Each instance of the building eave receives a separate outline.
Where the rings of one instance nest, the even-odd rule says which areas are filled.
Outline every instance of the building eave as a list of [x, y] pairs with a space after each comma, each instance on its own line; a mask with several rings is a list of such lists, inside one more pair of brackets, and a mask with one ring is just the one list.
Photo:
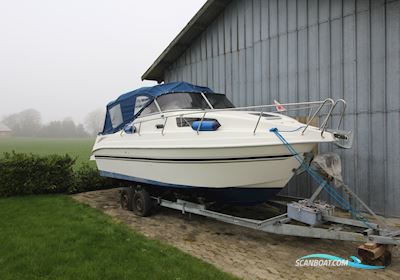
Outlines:
[[181, 56], [191, 44], [195, 38], [197, 38], [217, 17], [232, 0], [208, 0], [201, 8], [183, 29], [153, 63], [142, 76], [142, 80], [154, 80], [160, 83], [164, 81], [164, 74], [165, 70]]

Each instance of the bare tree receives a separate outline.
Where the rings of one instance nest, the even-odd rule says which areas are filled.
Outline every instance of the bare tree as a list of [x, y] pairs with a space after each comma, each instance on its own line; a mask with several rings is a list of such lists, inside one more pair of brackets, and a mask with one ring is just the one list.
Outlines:
[[105, 114], [104, 110], [100, 109], [97, 109], [87, 114], [84, 121], [85, 128], [91, 135], [95, 136], [101, 131], [102, 131], [104, 124]]

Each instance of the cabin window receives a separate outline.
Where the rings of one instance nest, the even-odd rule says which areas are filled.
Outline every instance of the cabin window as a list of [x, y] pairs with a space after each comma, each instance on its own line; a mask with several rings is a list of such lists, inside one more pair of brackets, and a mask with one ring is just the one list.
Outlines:
[[206, 101], [201, 94], [197, 93], [173, 93], [167, 94], [161, 96], [156, 99], [162, 111], [174, 110], [179, 109], [210, 109]]
[[230, 108], [234, 108], [234, 106], [231, 102], [224, 94], [206, 93], [205, 95], [208, 100], [215, 110], [216, 109], [221, 109]]
[[156, 105], [155, 104], [154, 100], [153, 102], [152, 102], [144, 109], [143, 110], [140, 114], [142, 116], [151, 114], [159, 112], [159, 111]]
[[[211, 109], [204, 97], [198, 93], [171, 93], [160, 96], [156, 99], [162, 111], [174, 110], [185, 109], [199, 109], [203, 110], [207, 109]], [[211, 93], [204, 94], [214, 109], [234, 108], [234, 105], [227, 99], [225, 95], [221, 94]]]
[[134, 116], [135, 115], [139, 112], [149, 103], [150, 99], [150, 97], [148, 96], [140, 96], [136, 97], [134, 112]]
[[109, 109], [109, 111], [112, 127], [115, 128], [119, 127], [123, 122], [123, 118], [120, 104], [118, 104]]

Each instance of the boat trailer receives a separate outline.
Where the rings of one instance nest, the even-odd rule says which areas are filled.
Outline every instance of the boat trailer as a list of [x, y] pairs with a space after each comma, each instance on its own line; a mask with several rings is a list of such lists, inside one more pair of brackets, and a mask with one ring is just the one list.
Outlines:
[[[302, 168], [293, 171], [297, 173], [304, 173], [304, 168], [314, 177], [317, 172], [320, 179], [320, 184], [309, 199], [292, 199], [286, 204], [281, 201], [271, 201], [267, 203], [286, 206], [286, 212], [282, 211], [277, 215], [263, 220], [237, 216], [209, 209], [204, 203], [197, 203], [184, 200], [178, 197], [166, 198], [161, 195], [150, 195], [145, 186], [138, 185], [121, 189], [121, 206], [126, 209], [134, 211], [138, 216], [148, 216], [158, 206], [178, 210], [185, 214], [195, 214], [230, 224], [270, 233], [283, 235], [314, 238], [358, 242], [363, 243], [358, 248], [358, 254], [363, 264], [388, 266], [391, 262], [391, 246], [400, 245], [400, 230], [390, 227], [382, 218], [378, 216], [345, 184], [341, 184], [342, 192], [348, 195], [347, 204], [341, 209], [349, 211], [350, 217], [342, 210], [338, 211], [334, 205], [317, 200], [323, 190], [328, 192], [330, 196], [339, 196], [344, 199], [329, 183], [336, 179], [321, 168], [312, 171], [307, 164], [302, 164]], [[357, 201], [375, 221], [371, 222], [365, 214], [351, 206], [351, 201]], [[327, 161], [340, 163], [340, 159], [333, 159], [331, 154], [324, 157]], [[315, 157], [312, 164], [319, 161]], [[304, 162], [311, 161], [311, 159], [305, 159]], [[342, 202], [337, 197], [337, 202]]]
[[358, 253], [364, 263], [373, 264], [377, 263], [385, 265], [389, 265], [391, 261], [390, 245], [400, 245], [399, 231], [389, 231], [381, 228], [378, 224], [372, 223], [365, 224], [359, 221], [352, 219], [338, 217], [334, 215], [334, 206], [328, 204], [315, 202], [310, 204], [308, 199], [297, 202], [288, 203], [286, 213], [264, 220], [258, 220], [239, 217], [208, 210], [202, 205], [180, 200], [173, 202], [167, 200], [159, 199], [156, 202], [161, 206], [182, 211], [183, 214], [187, 213], [191, 213], [211, 218], [220, 221], [270, 233], [293, 236], [337, 240], [361, 242], [365, 243], [358, 248]]
[[[316, 190], [311, 198], [289, 203], [287, 205], [287, 212], [264, 220], [251, 219], [223, 213], [207, 209], [205, 205], [179, 199], [173, 201], [154, 196], [150, 196], [144, 187], [138, 185], [134, 187], [124, 188], [120, 191], [122, 207], [133, 211], [140, 216], [148, 216], [155, 206], [160, 206], [181, 211], [184, 214], [195, 214], [230, 224], [274, 234], [325, 239], [359, 242], [363, 243], [357, 250], [362, 262], [366, 264], [381, 265], [388, 266], [391, 262], [391, 246], [396, 245], [400, 245], [400, 230], [395, 230], [384, 227], [377, 223], [359, 221], [351, 218], [340, 217], [335, 215], [335, 206], [326, 203], [314, 201], [321, 191], [321, 186]], [[133, 203], [133, 208], [129, 207], [129, 203]]]

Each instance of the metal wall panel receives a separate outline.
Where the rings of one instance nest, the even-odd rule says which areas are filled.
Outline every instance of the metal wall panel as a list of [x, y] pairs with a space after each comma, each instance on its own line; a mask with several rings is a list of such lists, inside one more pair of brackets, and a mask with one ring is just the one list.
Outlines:
[[262, 72], [261, 63], [256, 59], [261, 59], [262, 55], [261, 53], [262, 49], [261, 42], [257, 41], [254, 46], [253, 67], [254, 65], [254, 99], [253, 104], [262, 104], [262, 83], [261, 85], [262, 79]]
[[270, 72], [270, 65], [269, 60], [270, 62], [269, 55], [269, 41], [262, 41], [261, 43], [262, 47], [261, 54], [261, 69], [262, 73], [261, 74], [262, 78], [261, 83], [262, 97], [261, 104], [267, 104], [271, 103], [270, 100], [269, 82]]
[[[208, 86], [225, 93], [239, 106], [271, 103], [275, 99], [281, 102], [292, 102], [324, 99], [328, 97], [343, 98], [348, 102], [348, 112], [344, 125], [344, 129], [353, 129], [355, 136], [353, 149], [339, 152], [342, 158], [344, 179], [376, 212], [390, 216], [400, 216], [400, 112], [400, 0], [234, 0], [225, 10], [182, 55], [165, 73], [165, 81], [182, 80]], [[312, 190], [308, 176], [303, 175], [292, 181], [284, 191], [290, 195], [307, 196]], [[329, 149], [324, 146], [319, 150], [325, 153]]]
[[400, 158], [400, 128], [400, 89], [400, 31], [400, 1], [390, 2], [387, 4], [386, 17], [387, 34], [386, 41], [386, 76], [386, 96], [387, 140], [387, 176], [385, 201], [393, 208], [392, 212], [399, 213], [400, 211], [400, 205], [399, 201], [400, 193]]

